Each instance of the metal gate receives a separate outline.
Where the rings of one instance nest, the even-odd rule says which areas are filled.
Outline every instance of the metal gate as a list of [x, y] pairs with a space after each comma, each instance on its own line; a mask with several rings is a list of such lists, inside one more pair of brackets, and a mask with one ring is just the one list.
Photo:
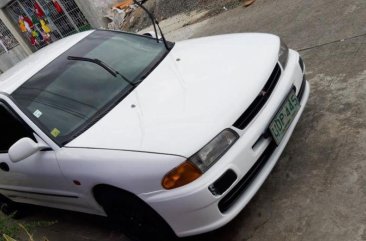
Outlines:
[[91, 27], [90, 25], [81, 11], [73, 0], [15, 0], [6, 7], [7, 12], [16, 25], [19, 26], [25, 38], [32, 46], [35, 51], [59, 39], [81, 31], [89, 30]]
[[0, 22], [0, 55], [19, 45], [18, 41], [15, 38], [11, 33], [7, 27], [5, 25], [1, 19]]

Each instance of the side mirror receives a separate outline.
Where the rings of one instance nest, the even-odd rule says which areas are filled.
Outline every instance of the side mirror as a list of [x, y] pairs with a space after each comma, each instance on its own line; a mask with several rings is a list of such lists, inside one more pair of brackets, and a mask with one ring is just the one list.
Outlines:
[[10, 147], [9, 152], [9, 156], [11, 161], [15, 163], [23, 160], [43, 149], [48, 148], [47, 144], [41, 143], [37, 143], [32, 140], [33, 139], [27, 138], [22, 138]]

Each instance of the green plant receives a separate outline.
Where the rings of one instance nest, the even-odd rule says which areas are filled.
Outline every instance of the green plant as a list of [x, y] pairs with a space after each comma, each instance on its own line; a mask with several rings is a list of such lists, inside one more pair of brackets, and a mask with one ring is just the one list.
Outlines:
[[[50, 226], [58, 222], [56, 221], [36, 221], [24, 223], [18, 223], [11, 218], [11, 215], [10, 217], [0, 214], [0, 241], [17, 241], [20, 237], [22, 233], [27, 235], [26, 236], [28, 241], [35, 241], [32, 234], [31, 235], [31, 230], [33, 230], [38, 227], [45, 227]], [[41, 241], [48, 241], [48, 239], [43, 237]]]
[[0, 214], [0, 239], [1, 241], [5, 240], [9, 240], [11, 239], [6, 239], [5, 236], [12, 237], [17, 237], [17, 235], [20, 231], [20, 227], [10, 218], [12, 217], [3, 216], [5, 215]]

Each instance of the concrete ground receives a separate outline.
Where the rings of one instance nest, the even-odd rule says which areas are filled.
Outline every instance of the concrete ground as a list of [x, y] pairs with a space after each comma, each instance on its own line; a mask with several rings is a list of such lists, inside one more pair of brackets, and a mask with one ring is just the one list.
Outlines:
[[[183, 239], [185, 241], [229, 241], [260, 240], [285, 241], [289, 240], [334, 241], [347, 241], [366, 240], [366, 77], [366, 0], [257, 0], [255, 4], [248, 8], [239, 7], [199, 23], [170, 31], [167, 38], [175, 40], [218, 34], [241, 32], [270, 32], [282, 36], [289, 46], [300, 51], [307, 66], [307, 74], [312, 90], [308, 105], [295, 132], [274, 171], [247, 207], [227, 226], [214, 232], [199, 236]], [[46, 234], [51, 241], [76, 240], [74, 241], [127, 240], [122, 234], [110, 227], [103, 218], [81, 214], [44, 209], [40, 209], [38, 214], [31, 219], [58, 220], [57, 224], [37, 230], [36, 235]]]

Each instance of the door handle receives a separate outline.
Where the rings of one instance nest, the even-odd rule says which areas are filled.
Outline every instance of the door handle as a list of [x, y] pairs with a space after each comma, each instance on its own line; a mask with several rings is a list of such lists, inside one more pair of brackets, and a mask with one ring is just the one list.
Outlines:
[[0, 164], [0, 169], [5, 172], [9, 172], [10, 170], [9, 165], [7, 163], [3, 162], [1, 163]]

